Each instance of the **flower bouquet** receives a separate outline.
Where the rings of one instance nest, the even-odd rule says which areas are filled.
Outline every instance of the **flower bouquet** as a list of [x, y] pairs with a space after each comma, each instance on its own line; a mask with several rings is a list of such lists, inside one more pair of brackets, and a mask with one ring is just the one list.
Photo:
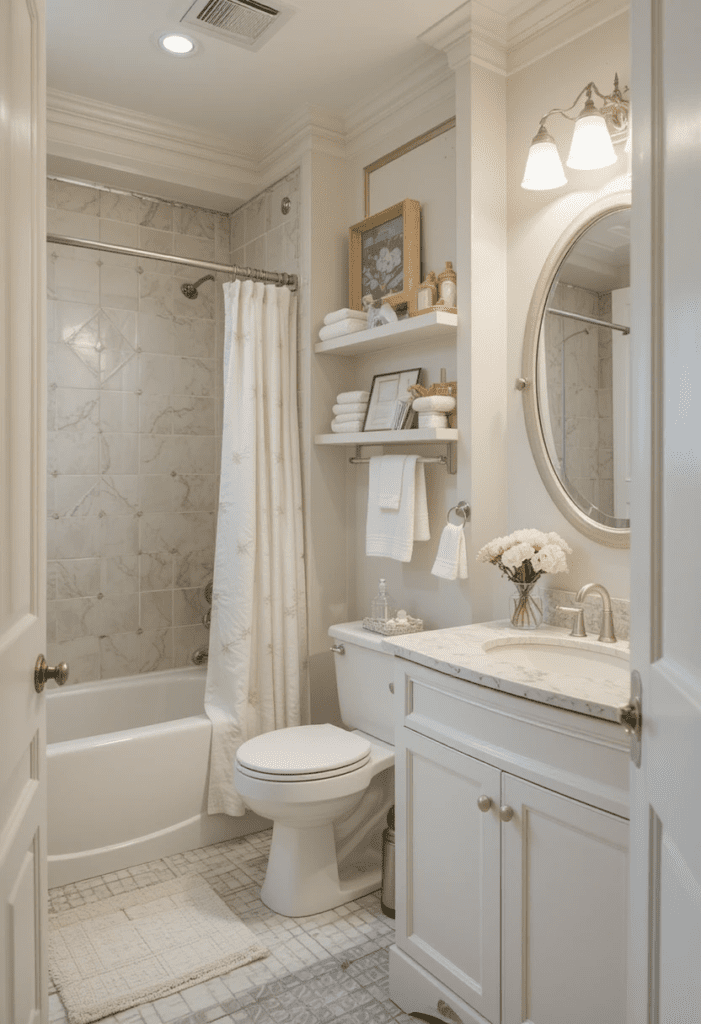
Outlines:
[[511, 622], [516, 628], [529, 629], [536, 628], [542, 621], [542, 603], [532, 596], [532, 591], [540, 576], [546, 573], [554, 574], [567, 571], [566, 554], [571, 554], [573, 549], [556, 533], [546, 533], [533, 529], [521, 529], [505, 537], [496, 538], [480, 549], [476, 556], [478, 561], [489, 562], [497, 566], [517, 587], [518, 593], [512, 600]]

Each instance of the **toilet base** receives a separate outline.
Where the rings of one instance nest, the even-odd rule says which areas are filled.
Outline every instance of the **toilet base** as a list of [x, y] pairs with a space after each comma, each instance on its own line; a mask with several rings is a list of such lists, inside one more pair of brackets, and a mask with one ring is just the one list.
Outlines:
[[293, 917], [309, 916], [334, 908], [381, 888], [381, 868], [372, 868], [365, 872], [357, 873], [349, 881], [339, 879], [333, 823], [299, 829], [275, 821], [266, 875], [261, 891], [261, 900], [268, 908], [281, 915]]

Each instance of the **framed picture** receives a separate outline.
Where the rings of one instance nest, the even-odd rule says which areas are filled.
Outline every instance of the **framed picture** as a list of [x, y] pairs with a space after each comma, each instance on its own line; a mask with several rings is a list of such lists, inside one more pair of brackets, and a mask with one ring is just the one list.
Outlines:
[[398, 403], [406, 401], [408, 396], [408, 389], [410, 385], [418, 384], [421, 373], [421, 368], [416, 368], [374, 375], [366, 415], [362, 431], [372, 431], [396, 429], [395, 423], [398, 410]]
[[350, 228], [349, 249], [349, 307], [361, 311], [364, 296], [371, 296], [373, 300], [381, 299], [395, 308], [408, 304], [420, 281], [420, 203], [416, 200], [407, 199], [367, 218]]

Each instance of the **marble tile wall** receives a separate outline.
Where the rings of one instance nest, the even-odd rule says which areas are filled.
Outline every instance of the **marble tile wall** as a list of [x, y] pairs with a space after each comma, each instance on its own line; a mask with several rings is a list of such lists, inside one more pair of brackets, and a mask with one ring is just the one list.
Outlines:
[[[181, 282], [202, 276], [195, 270], [163, 262], [50, 244], [48, 248], [48, 657], [69, 662], [72, 683], [187, 665], [193, 650], [207, 642], [203, 588], [212, 575], [220, 453], [223, 316], [221, 277], [200, 287], [198, 300], [189, 300], [180, 293]], [[227, 263], [230, 259], [230, 216], [52, 180], [48, 182], [48, 231]]]
[[[546, 318], [545, 338], [551, 427], [556, 451], [569, 480], [580, 493], [603, 511], [613, 516], [613, 463], [612, 372], [611, 331], [560, 317], [552, 316]], [[611, 320], [611, 295], [559, 283], [550, 304], [557, 308], [606, 320]]]

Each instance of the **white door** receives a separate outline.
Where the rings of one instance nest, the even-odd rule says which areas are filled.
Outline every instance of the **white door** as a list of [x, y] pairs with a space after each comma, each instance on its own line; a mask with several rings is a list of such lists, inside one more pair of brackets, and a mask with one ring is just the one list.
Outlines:
[[696, 1024], [701, 1018], [701, 614], [698, 594], [701, 578], [701, 280], [699, 253], [701, 245], [701, 77], [699, 70], [701, 7], [697, 0], [637, 0], [633, 5], [633, 107], [632, 356], [633, 445], [631, 579], [631, 662], [642, 678], [642, 748], [640, 768], [631, 770], [631, 908], [628, 1024]]
[[502, 773], [502, 803], [514, 810], [514, 816], [502, 825], [502, 1024], [622, 1024], [626, 1015], [626, 949], [629, 821], [508, 774]]
[[44, 698], [34, 690], [33, 673], [36, 657], [45, 650], [45, 394], [44, 347], [45, 270], [44, 17], [42, 0], [2, 0], [0, 7], [0, 357], [0, 1020], [5, 1024], [43, 1024], [47, 1021], [46, 916], [46, 843]]
[[[397, 862], [396, 943], [401, 949], [493, 1024], [499, 1022], [500, 860], [500, 834], [497, 810], [500, 793], [500, 772], [497, 768], [406, 729], [397, 730], [395, 750], [397, 777], [406, 780], [402, 792], [396, 791]], [[487, 797], [492, 805], [481, 811], [477, 800]]]

